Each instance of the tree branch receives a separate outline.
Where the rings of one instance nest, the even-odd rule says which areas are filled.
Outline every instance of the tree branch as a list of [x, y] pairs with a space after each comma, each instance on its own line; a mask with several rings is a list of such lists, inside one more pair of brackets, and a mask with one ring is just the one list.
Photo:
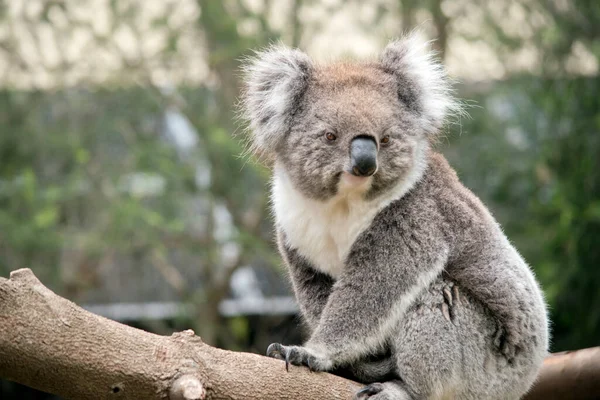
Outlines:
[[[253, 354], [225, 351], [206, 345], [190, 330], [174, 334], [168, 337], [148, 333], [98, 316], [53, 293], [40, 282], [28, 268], [12, 272], [10, 279], [0, 278], [0, 377], [71, 399], [100, 399], [190, 400], [211, 399], [247, 400], [312, 399], [350, 399], [360, 384], [326, 373], [310, 373], [307, 368], [293, 367], [286, 373], [283, 362]], [[552, 355], [545, 362], [536, 385], [525, 399], [530, 400], [551, 398], [580, 400], [597, 398], [600, 388], [600, 347]]]
[[530, 393], [526, 396], [524, 400], [536, 400], [559, 399], [590, 400], [600, 398], [600, 346], [581, 350], [558, 353], [551, 355], [545, 359], [543, 367], [539, 375], [537, 383]]
[[309, 372], [306, 368], [294, 367], [287, 374], [281, 361], [253, 354], [229, 352], [206, 345], [191, 331], [185, 331], [168, 337], [151, 334], [95, 315], [58, 296], [44, 286], [28, 268], [12, 272], [9, 280], [0, 278], [0, 376], [31, 387], [72, 399], [162, 399], [177, 400], [222, 399], [274, 400], [285, 399], [347, 399], [359, 388], [358, 384], [330, 374]]

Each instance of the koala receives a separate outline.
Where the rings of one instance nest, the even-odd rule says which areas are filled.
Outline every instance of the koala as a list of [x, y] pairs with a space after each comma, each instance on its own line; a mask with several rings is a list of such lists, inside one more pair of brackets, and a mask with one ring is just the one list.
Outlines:
[[275, 44], [244, 63], [245, 87], [241, 108], [249, 123], [251, 149], [273, 168], [271, 200], [275, 218], [279, 250], [287, 266], [295, 296], [311, 335], [302, 346], [270, 345], [266, 354], [291, 364], [344, 375], [365, 383], [355, 399], [519, 399], [532, 385], [548, 351], [549, 331], [545, 301], [534, 275], [483, 203], [462, 184], [444, 157], [433, 149], [434, 141], [449, 119], [462, 110], [443, 68], [416, 33], [390, 43], [376, 60], [361, 62], [336, 62], [319, 65], [301, 51]]

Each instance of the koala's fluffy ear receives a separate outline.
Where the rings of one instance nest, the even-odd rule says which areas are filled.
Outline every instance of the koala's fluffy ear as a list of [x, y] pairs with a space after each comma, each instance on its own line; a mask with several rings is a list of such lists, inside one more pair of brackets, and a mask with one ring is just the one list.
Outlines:
[[436, 60], [435, 52], [429, 48], [429, 43], [420, 39], [418, 33], [414, 32], [407, 36], [392, 42], [387, 45], [380, 58], [380, 62], [385, 71], [394, 75], [398, 84], [398, 95], [408, 108], [417, 113], [422, 121], [422, 125], [426, 133], [432, 135], [437, 133], [449, 115], [462, 113], [460, 105], [453, 96], [451, 84], [441, 63]]
[[259, 154], [270, 157], [289, 127], [289, 120], [302, 95], [305, 91], [314, 68], [312, 61], [306, 54], [298, 50], [288, 48], [282, 45], [277, 45], [271, 47], [248, 60], [243, 68], [246, 87], [242, 100], [243, 115], [249, 120], [252, 133], [252, 149]]

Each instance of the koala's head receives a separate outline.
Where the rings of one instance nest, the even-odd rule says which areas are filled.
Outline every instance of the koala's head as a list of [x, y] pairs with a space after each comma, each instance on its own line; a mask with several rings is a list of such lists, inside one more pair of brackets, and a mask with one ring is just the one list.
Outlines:
[[408, 178], [423, 160], [429, 142], [439, 131], [449, 113], [459, 109], [451, 94], [450, 85], [441, 65], [435, 61], [425, 42], [414, 35], [389, 43], [377, 61], [358, 63], [343, 62], [317, 66], [304, 52], [280, 46], [271, 47], [250, 60], [245, 67], [246, 88], [242, 102], [244, 114], [250, 122], [252, 150], [284, 169], [296, 188], [312, 199], [326, 200], [349, 188], [363, 190], [366, 198], [375, 198]]

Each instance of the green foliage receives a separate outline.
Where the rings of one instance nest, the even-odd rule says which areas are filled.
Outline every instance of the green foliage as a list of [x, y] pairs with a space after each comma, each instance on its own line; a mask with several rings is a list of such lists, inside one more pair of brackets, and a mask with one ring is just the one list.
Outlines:
[[464, 121], [463, 134], [456, 138], [447, 153], [464, 181], [489, 203], [508, 234], [535, 270], [545, 290], [553, 323], [553, 350], [572, 349], [596, 345], [600, 332], [600, 314], [593, 311], [600, 309], [600, 270], [595, 266], [600, 257], [600, 220], [598, 216], [600, 200], [600, 101], [597, 95], [600, 79], [545, 79], [522, 77], [498, 85], [484, 95], [477, 96], [482, 107], [471, 110], [473, 119]]
[[553, 278], [550, 282], [555, 289], [552, 297], [555, 346], [561, 349], [597, 345], [600, 334], [600, 314], [592, 310], [600, 310], [600, 270], [594, 266], [600, 259], [600, 220], [598, 216], [600, 200], [600, 100], [597, 94], [600, 78], [543, 82], [532, 95], [540, 101], [541, 110], [548, 119], [548, 125], [542, 130], [533, 131], [539, 143], [538, 169], [547, 169], [547, 175], [541, 174], [537, 178], [530, 206], [537, 221], [533, 234], [543, 239], [540, 244], [545, 252], [540, 258], [541, 263], [552, 269]]
[[[65, 248], [75, 246], [84, 253], [100, 253], [114, 251], [126, 254], [149, 250], [172, 238], [190, 251], [204, 253], [196, 242], [205, 238], [191, 238], [186, 203], [203, 189], [195, 184], [195, 161], [208, 155], [212, 186], [210, 197], [231, 199], [231, 204], [242, 210], [260, 203], [259, 196], [253, 188], [262, 189], [263, 181], [252, 165], [245, 165], [245, 160], [237, 157], [241, 152], [239, 145], [230, 135], [207, 117], [206, 105], [214, 94], [205, 90], [190, 91], [185, 95], [194, 106], [195, 113], [192, 119], [204, 140], [195, 151], [201, 153], [182, 156], [164, 136], [163, 104], [146, 89], [100, 90], [95, 91], [69, 90], [48, 93], [0, 92], [0, 155], [0, 248], [3, 254], [0, 260], [0, 272], [4, 275], [19, 266], [28, 266], [50, 277], [60, 276], [61, 255]], [[141, 178], [146, 187], [137, 188], [134, 178]]]

